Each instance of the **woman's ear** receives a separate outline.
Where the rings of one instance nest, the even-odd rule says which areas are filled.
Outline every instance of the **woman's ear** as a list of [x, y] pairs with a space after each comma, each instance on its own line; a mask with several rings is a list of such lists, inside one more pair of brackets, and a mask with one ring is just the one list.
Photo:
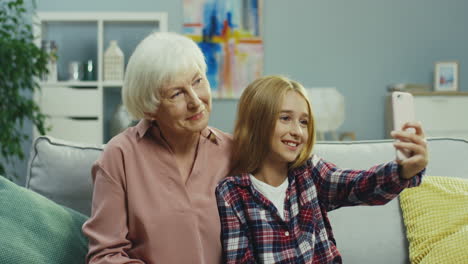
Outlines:
[[145, 118], [150, 120], [153, 121], [157, 120], [157, 114], [153, 112], [144, 112], [145, 116]]

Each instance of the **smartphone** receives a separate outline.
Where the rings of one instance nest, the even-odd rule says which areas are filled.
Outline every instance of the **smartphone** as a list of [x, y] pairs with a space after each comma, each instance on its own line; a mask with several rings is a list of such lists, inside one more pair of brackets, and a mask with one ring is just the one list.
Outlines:
[[[402, 130], [404, 123], [411, 122], [415, 121], [415, 117], [414, 102], [412, 94], [404, 92], [393, 92], [391, 99], [392, 103], [393, 125], [394, 130]], [[403, 160], [409, 157], [409, 153], [402, 151], [396, 150], [396, 156], [398, 160]], [[416, 131], [412, 128], [405, 130], [414, 133]]]

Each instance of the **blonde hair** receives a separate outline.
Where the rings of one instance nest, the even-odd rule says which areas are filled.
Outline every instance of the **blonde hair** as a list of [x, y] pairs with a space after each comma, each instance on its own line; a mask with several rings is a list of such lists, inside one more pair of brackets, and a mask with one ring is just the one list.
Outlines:
[[290, 91], [296, 92], [303, 97], [307, 104], [309, 119], [307, 126], [309, 135], [306, 144], [294, 162], [290, 163], [290, 168], [294, 168], [300, 166], [310, 157], [315, 140], [315, 128], [312, 110], [304, 87], [299, 83], [282, 76], [265, 76], [254, 81], [244, 90], [239, 101], [238, 106], [237, 118], [234, 131], [233, 160], [235, 173], [245, 172], [254, 173], [259, 169], [262, 163], [270, 151], [271, 143], [276, 124], [281, 108], [285, 94]]
[[161, 88], [175, 80], [178, 76], [195, 71], [205, 74], [207, 67], [203, 53], [195, 42], [191, 39], [187, 37], [176, 33], [166, 32], [156, 32], [149, 35], [139, 43], [129, 60], [126, 70], [122, 92], [122, 96], [123, 102], [129, 113], [136, 119], [142, 119], [148, 116], [144, 113], [155, 113], [160, 103], [160, 92]]

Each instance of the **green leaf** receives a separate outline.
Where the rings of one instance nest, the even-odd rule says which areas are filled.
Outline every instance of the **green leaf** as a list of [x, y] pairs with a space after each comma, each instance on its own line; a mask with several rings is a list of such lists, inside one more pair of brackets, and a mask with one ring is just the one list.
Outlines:
[[[22, 0], [1, 0], [0, 9], [0, 95], [2, 99], [0, 106], [0, 174], [6, 175], [6, 165], [16, 158], [21, 160], [25, 158], [21, 143], [30, 138], [22, 130], [25, 121], [29, 119], [42, 135], [48, 130], [45, 125], [46, 116], [42, 114], [39, 107], [31, 97], [30, 94], [36, 90], [40, 90], [40, 86], [38, 82], [40, 76], [47, 72], [47, 64], [48, 54], [34, 44], [34, 39], [31, 25], [26, 23], [27, 8]], [[37, 3], [33, 0], [33, 9], [35, 9]]]

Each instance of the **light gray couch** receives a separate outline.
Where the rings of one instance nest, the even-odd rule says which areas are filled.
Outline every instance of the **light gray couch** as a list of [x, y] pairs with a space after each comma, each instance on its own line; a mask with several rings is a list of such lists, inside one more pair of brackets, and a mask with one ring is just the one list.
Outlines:
[[[30, 156], [26, 187], [47, 197], [59, 203], [89, 215], [92, 196], [92, 184], [90, 172], [91, 167], [102, 151], [102, 146], [96, 146], [73, 143], [47, 137], [39, 137], [34, 141]], [[385, 206], [341, 208], [329, 214], [339, 249], [343, 256], [344, 263], [408, 263], [408, 245], [398, 200], [394, 200]], [[319, 156], [344, 168], [368, 168], [373, 165], [394, 159], [394, 151], [391, 140], [375, 141], [341, 142], [322, 142], [317, 144], [314, 150]], [[444, 138], [436, 138], [428, 140], [430, 161], [427, 171], [427, 175], [441, 176], [448, 176], [468, 178], [468, 141]]]

